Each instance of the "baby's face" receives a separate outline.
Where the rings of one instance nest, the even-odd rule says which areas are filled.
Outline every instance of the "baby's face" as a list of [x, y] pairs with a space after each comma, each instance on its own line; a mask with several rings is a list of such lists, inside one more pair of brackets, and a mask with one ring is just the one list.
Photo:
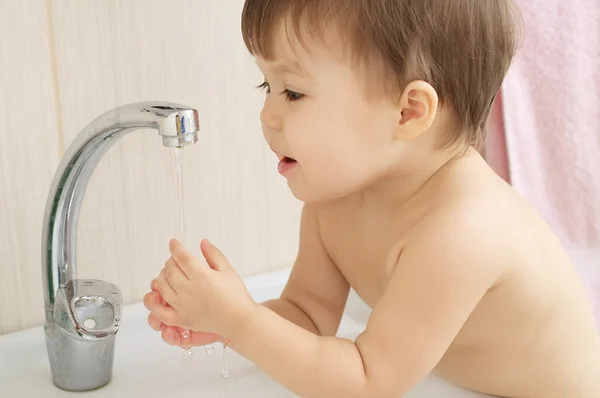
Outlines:
[[257, 63], [265, 78], [266, 99], [261, 115], [262, 128], [266, 140], [274, 152], [281, 156], [295, 159], [281, 168], [291, 190], [298, 199], [309, 202], [336, 199], [362, 190], [386, 173], [390, 167], [393, 156], [397, 156], [397, 148], [394, 144], [394, 135], [400, 115], [398, 107], [384, 100], [368, 100], [365, 95], [364, 83], [347, 60], [333, 54], [321, 46], [313, 46], [309, 54], [300, 46], [294, 46], [294, 51], [285, 39], [277, 49], [276, 61], [268, 61], [258, 58]]

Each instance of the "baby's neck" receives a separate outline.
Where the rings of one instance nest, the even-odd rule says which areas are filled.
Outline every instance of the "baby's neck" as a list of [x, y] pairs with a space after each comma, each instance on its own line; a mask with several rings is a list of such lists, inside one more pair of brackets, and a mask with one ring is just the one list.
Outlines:
[[412, 165], [408, 168], [404, 167], [397, 170], [393, 170], [384, 177], [357, 194], [357, 198], [361, 201], [361, 205], [365, 207], [378, 208], [382, 210], [399, 208], [408, 202], [420, 192], [430, 181], [450, 164], [461, 157], [472, 155], [477, 152], [471, 148], [467, 153], [463, 154], [438, 151], [419, 162]]

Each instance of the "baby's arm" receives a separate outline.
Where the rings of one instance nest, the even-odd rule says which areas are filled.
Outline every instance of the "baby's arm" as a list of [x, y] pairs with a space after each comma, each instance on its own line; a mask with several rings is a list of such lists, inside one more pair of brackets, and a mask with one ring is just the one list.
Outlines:
[[486, 225], [472, 215], [438, 214], [423, 222], [406, 244], [384, 294], [370, 317], [366, 330], [354, 341], [328, 336], [320, 337], [284, 320], [265, 307], [259, 306], [245, 322], [228, 336], [234, 349], [255, 363], [273, 378], [293, 392], [302, 397], [395, 398], [402, 396], [431, 371], [439, 361], [487, 290], [496, 284], [503, 273], [503, 262], [498, 243], [492, 238]]
[[287, 284], [280, 298], [262, 304], [282, 317], [307, 330], [321, 336], [331, 336], [335, 335], [339, 327], [344, 308], [349, 294], [349, 284], [328, 255], [321, 239], [314, 205], [305, 204], [302, 210], [300, 233], [299, 252]]

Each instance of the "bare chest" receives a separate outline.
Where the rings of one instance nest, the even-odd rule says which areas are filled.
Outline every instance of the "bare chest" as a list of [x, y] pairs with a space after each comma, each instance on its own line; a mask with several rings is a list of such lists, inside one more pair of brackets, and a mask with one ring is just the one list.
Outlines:
[[321, 232], [324, 244], [330, 256], [351, 286], [372, 309], [382, 296], [395, 269], [406, 238], [415, 225], [414, 217], [402, 219], [391, 214], [380, 214], [375, 212], [355, 213], [339, 210], [329, 212], [322, 217]]

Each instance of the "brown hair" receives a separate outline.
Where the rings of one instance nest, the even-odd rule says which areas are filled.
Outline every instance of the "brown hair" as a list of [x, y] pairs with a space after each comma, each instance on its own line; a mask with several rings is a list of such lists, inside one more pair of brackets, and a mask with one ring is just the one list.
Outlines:
[[441, 106], [448, 105], [454, 110], [456, 125], [442, 146], [450, 145], [460, 141], [468, 145], [478, 145], [482, 140], [492, 104], [510, 65], [516, 49], [518, 12], [512, 0], [246, 0], [242, 16], [242, 33], [248, 51], [270, 61], [275, 57], [275, 40], [282, 23], [304, 46], [306, 37], [324, 39], [328, 28], [334, 27], [355, 61], [371, 70], [380, 70], [387, 79], [380, 79], [379, 85], [388, 95], [397, 96], [411, 80], [423, 80], [432, 85], [437, 92]]

